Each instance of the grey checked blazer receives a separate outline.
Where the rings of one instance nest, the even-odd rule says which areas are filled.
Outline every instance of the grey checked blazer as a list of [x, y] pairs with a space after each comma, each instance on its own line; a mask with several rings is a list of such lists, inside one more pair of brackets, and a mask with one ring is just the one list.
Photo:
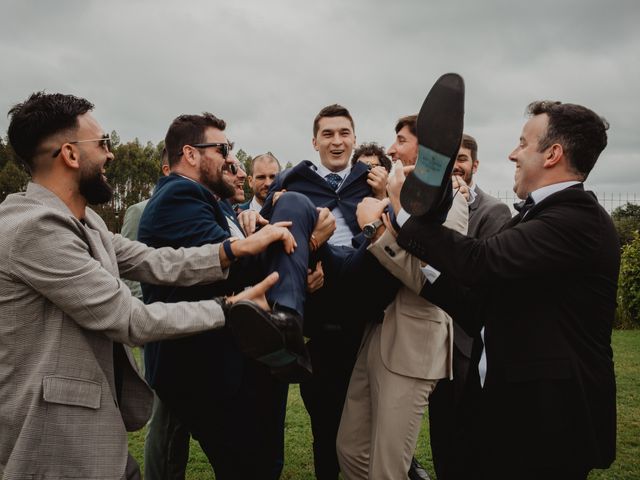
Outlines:
[[498, 232], [503, 225], [512, 218], [511, 212], [508, 206], [498, 199], [487, 194], [476, 185], [475, 190], [477, 196], [475, 200], [469, 207], [469, 227], [467, 235], [474, 238], [486, 238], [493, 235]]
[[222, 327], [225, 317], [216, 301], [146, 305], [134, 298], [119, 276], [150, 283], [192, 285], [196, 283], [211, 283], [226, 277], [227, 271], [220, 268], [217, 245], [186, 249], [153, 249], [110, 232], [96, 213], [87, 208], [85, 224], [76, 219], [58, 197], [40, 185], [30, 183], [25, 193], [10, 195], [0, 206], [0, 474], [3, 479], [51, 479], [70, 478], [119, 480], [123, 476], [127, 457], [127, 431], [141, 428], [149, 417], [152, 393], [136, 370], [127, 346]]

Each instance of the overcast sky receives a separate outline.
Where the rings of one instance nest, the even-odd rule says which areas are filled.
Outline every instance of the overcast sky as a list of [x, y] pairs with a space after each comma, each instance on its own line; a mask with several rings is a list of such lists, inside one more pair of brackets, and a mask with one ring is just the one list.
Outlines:
[[506, 158], [518, 141], [527, 103], [537, 99], [553, 99], [586, 105], [610, 121], [609, 144], [587, 182], [597, 192], [640, 192], [640, 1], [592, 0], [483, 1], [427, 0], [397, 1], [335, 0], [168, 1], [136, 0], [123, 1], [63, 0], [56, 1], [0, 0], [0, 131], [4, 136], [8, 123], [6, 111], [34, 91], [63, 92], [85, 97], [96, 105], [94, 114], [106, 131], [116, 130], [124, 142], [135, 138], [156, 143], [162, 139], [171, 120], [179, 114], [209, 111], [227, 120], [229, 138], [251, 155], [270, 150], [284, 162], [318, 158], [311, 145], [313, 116], [325, 105], [337, 102], [348, 107], [354, 117], [358, 142], [376, 141], [387, 147], [393, 142], [395, 120], [402, 115], [416, 113], [431, 85], [443, 72], [459, 72], [466, 81], [465, 131], [478, 139], [481, 164], [476, 182], [488, 191], [511, 191], [514, 168]]

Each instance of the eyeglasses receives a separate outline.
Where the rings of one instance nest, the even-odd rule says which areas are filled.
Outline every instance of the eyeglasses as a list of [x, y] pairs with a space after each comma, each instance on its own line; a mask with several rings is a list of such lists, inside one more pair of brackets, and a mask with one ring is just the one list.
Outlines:
[[[83, 140], [71, 141], [65, 143], [72, 144], [76, 144], [88, 142], [99, 142], [99, 146], [103, 148], [108, 152], [112, 151], [111, 150], [111, 140], [109, 134], [105, 134], [100, 138]], [[58, 148], [53, 154], [53, 158], [57, 157], [61, 153], [62, 147]]]
[[[232, 148], [232, 146], [228, 143], [201, 143], [199, 144], [194, 144], [190, 146], [197, 148], [220, 147], [220, 153], [226, 161], [228, 155]], [[181, 151], [179, 155], [183, 155]]]

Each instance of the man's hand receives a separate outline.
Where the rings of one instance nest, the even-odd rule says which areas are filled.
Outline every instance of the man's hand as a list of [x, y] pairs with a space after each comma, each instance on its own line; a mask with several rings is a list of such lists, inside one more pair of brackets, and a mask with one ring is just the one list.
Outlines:
[[268, 224], [269, 222], [261, 216], [258, 212], [249, 209], [243, 211], [239, 214], [237, 218], [239, 223], [244, 233], [246, 237], [254, 233], [257, 225], [263, 226]]
[[275, 192], [274, 192], [272, 200], [272, 205], [275, 206], [278, 200], [282, 195], [282, 194], [286, 192], [286, 189], [282, 189], [282, 190]]
[[380, 200], [370, 197], [365, 197], [357, 206], [356, 214], [359, 227], [362, 229], [365, 225], [373, 222], [381, 218], [384, 209], [389, 203], [389, 199]]
[[[246, 238], [235, 241], [230, 244], [233, 253], [236, 257], [253, 256], [258, 254], [266, 250], [268, 246], [277, 241], [282, 241], [285, 252], [289, 254], [293, 252], [297, 245], [293, 236], [288, 228], [293, 223], [289, 221], [283, 221], [272, 224], [268, 224], [254, 234]], [[223, 245], [221, 243], [219, 250], [220, 263], [222, 268], [227, 268], [231, 262], [224, 251]]]
[[386, 189], [388, 174], [385, 168], [381, 166], [374, 166], [369, 172], [367, 178], [367, 182], [371, 187], [374, 194], [375, 198], [382, 199], [386, 197]]
[[320, 261], [318, 261], [315, 270], [308, 269], [307, 282], [307, 287], [306, 289], [308, 293], [312, 293], [318, 290], [323, 287], [324, 283], [324, 275], [322, 265]]
[[317, 208], [319, 213], [312, 235], [317, 242], [318, 246], [320, 246], [328, 240], [334, 232], [336, 228], [335, 218], [328, 208], [325, 207], [321, 208]]
[[470, 199], [470, 191], [469, 187], [461, 176], [453, 175], [452, 178], [452, 183], [454, 194], [457, 189], [464, 198], [468, 203]]
[[227, 298], [227, 303], [232, 304], [238, 301], [243, 300], [251, 301], [257, 304], [261, 308], [267, 311], [271, 311], [265, 296], [266, 291], [268, 290], [277, 283], [279, 276], [277, 272], [273, 272], [259, 283], [243, 291], [239, 294]]
[[398, 160], [394, 163], [387, 185], [387, 192], [395, 213], [398, 214], [401, 208], [400, 199], [400, 193], [407, 175], [414, 170], [415, 166], [403, 166], [401, 162]]

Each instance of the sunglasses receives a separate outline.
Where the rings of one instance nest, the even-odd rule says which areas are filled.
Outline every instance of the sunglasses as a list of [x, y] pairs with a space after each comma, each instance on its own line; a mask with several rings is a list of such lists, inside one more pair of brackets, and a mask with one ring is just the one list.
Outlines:
[[[218, 147], [220, 148], [219, 152], [226, 161], [228, 155], [232, 148], [232, 146], [228, 143], [199, 143], [201, 144], [196, 144], [190, 145], [195, 148], [201, 148]], [[182, 155], [182, 152], [179, 153]]]
[[236, 163], [231, 164], [227, 163], [225, 163], [222, 168], [222, 170], [226, 170], [227, 171], [232, 175], [236, 175], [238, 172], [239, 167], [238, 166]]
[[[101, 138], [82, 140], [71, 141], [65, 143], [72, 144], [76, 144], [90, 142], [99, 142], [99, 146], [103, 148], [108, 152], [112, 151], [111, 150], [111, 139], [109, 134], [104, 134]], [[53, 154], [53, 158], [57, 157], [61, 153], [62, 147], [58, 148]]]

